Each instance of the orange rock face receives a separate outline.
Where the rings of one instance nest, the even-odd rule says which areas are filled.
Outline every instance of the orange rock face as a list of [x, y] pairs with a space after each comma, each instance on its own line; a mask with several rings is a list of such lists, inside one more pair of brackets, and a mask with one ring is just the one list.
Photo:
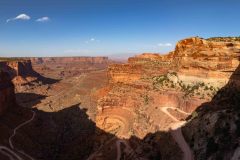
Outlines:
[[207, 78], [213, 77], [220, 78], [228, 78], [236, 68], [238, 66], [239, 62], [238, 58], [240, 53], [240, 42], [220, 42], [210, 41], [202, 39], [196, 37], [194, 38], [189, 38], [178, 42], [173, 56], [174, 65], [179, 68], [181, 72], [187, 75], [194, 75], [194, 76], [198, 75]]
[[143, 69], [141, 65], [127, 64], [122, 64], [120, 65], [112, 65], [108, 70], [108, 72], [112, 82], [114, 83], [121, 82], [129, 82], [127, 83], [140, 79], [142, 72], [143, 74]]
[[110, 77], [113, 82], [125, 82], [127, 83], [138, 80], [143, 77], [147, 77], [151, 76], [158, 75], [167, 71], [172, 70], [181, 73], [185, 75], [207, 78], [215, 77], [216, 78], [228, 78], [239, 64], [238, 58], [240, 54], [240, 42], [221, 42], [209, 41], [195, 37], [182, 40], [178, 42], [174, 51], [166, 55], [153, 54], [147, 53], [140, 55], [135, 56], [128, 59], [128, 64], [120, 65], [113, 65], [109, 67], [109, 73]]
[[34, 81], [38, 78], [39, 74], [33, 70], [32, 65], [30, 60], [16, 60], [14, 61], [8, 61], [0, 62], [0, 67], [3, 71], [8, 73], [14, 84], [15, 85], [21, 85], [26, 84], [32, 81]]
[[13, 85], [9, 76], [7, 73], [0, 71], [0, 115], [4, 113], [4, 111], [8, 109], [9, 107], [13, 107], [14, 103], [15, 105], [15, 100], [14, 85]]
[[169, 70], [171, 59], [170, 59], [166, 56], [162, 56], [155, 54], [145, 54], [138, 56], [129, 58], [128, 60], [128, 64], [116, 64], [112, 65], [108, 68], [110, 81], [114, 83], [118, 82], [125, 83], [132, 83], [142, 78], [146, 77], [150, 77], [165, 73]]

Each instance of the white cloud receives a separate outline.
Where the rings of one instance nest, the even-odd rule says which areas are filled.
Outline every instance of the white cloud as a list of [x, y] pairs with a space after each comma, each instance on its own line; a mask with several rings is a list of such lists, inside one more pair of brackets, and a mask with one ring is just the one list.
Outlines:
[[48, 17], [43, 17], [39, 18], [35, 21], [40, 22], [46, 22], [50, 21], [50, 18]]
[[20, 20], [26, 20], [24, 21], [29, 20], [32, 18], [26, 14], [20, 14], [14, 18], [7, 19], [6, 23], [7, 21], [7, 23], [11, 21]]
[[93, 42], [91, 43], [95, 42], [99, 42], [101, 41], [94, 38], [92, 38], [84, 42], [86, 43], [88, 43], [86, 44]]
[[170, 43], [159, 43], [158, 46], [161, 47], [171, 47], [173, 45]]

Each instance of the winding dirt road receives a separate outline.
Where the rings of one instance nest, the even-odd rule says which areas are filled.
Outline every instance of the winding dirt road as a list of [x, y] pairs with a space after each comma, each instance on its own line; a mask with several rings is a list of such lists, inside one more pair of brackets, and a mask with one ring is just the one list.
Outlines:
[[1, 146], [0, 144], [0, 153], [1, 153], [6, 156], [9, 157], [10, 160], [17, 160], [15, 159], [19, 160], [23, 160], [20, 156], [13, 151], [7, 147], [5, 146]]
[[240, 158], [240, 147], [238, 147], [235, 151], [231, 159], [232, 160], [239, 160]]
[[9, 147], [10, 145], [11, 149], [5, 146], [0, 145], [0, 153], [8, 157], [9, 157], [10, 160], [25, 160], [19, 156], [18, 153], [20, 153], [26, 157], [31, 160], [35, 160], [31, 156], [27, 154], [23, 151], [19, 150], [15, 148], [12, 142], [13, 137], [16, 135], [17, 131], [18, 130], [22, 127], [26, 125], [32, 121], [35, 117], [36, 113], [33, 111], [32, 110], [33, 115], [32, 115], [31, 119], [28, 120], [20, 124], [14, 129], [13, 134], [9, 137], [8, 141], [9, 143]]
[[180, 121], [168, 112], [168, 109], [173, 109], [181, 113], [185, 114], [190, 115], [190, 113], [185, 112], [179, 109], [180, 108], [170, 107], [162, 107], [161, 110], [163, 112], [167, 115], [172, 119], [176, 122], [175, 123], [171, 125], [171, 134], [176, 142], [177, 142], [182, 151], [183, 151], [184, 155], [183, 159], [186, 160], [194, 160], [194, 157], [190, 147], [189, 146], [183, 136], [181, 128], [186, 122], [187, 121]]
[[[161, 111], [165, 113], [167, 115], [172, 119], [173, 119], [174, 123], [170, 126], [171, 130], [171, 134], [183, 152], [184, 154], [183, 160], [194, 160], [194, 157], [192, 153], [191, 149], [184, 138], [182, 132], [181, 127], [187, 122], [183, 121], [180, 121], [175, 117], [169, 113], [168, 109], [172, 109], [186, 115], [190, 115], [190, 113], [185, 112], [178, 108], [172, 107], [160, 107]], [[121, 139], [117, 139], [119, 140], [116, 140], [117, 153], [116, 160], [120, 160], [122, 157], [121, 143], [122, 144], [126, 146], [124, 147], [126, 147], [124, 151], [129, 155], [133, 157], [134, 156], [134, 152], [130, 145], [128, 144], [126, 140]], [[91, 155], [88, 160], [93, 159], [96, 155], [96, 153], [95, 153]]]

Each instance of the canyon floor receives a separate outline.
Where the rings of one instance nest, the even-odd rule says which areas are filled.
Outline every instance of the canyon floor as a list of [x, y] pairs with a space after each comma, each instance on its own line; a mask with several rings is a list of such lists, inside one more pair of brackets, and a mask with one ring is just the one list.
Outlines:
[[[83, 70], [83, 72], [79, 72], [79, 66], [72, 68], [74, 66], [60, 68], [60, 65], [56, 66], [49, 66], [52, 70], [43, 70], [41, 65], [37, 65], [35, 68], [39, 73], [45, 76], [56, 80], [56, 83], [50, 84], [36, 84], [32, 86], [25, 87], [19, 89], [16, 94], [16, 98], [18, 103], [19, 104], [26, 107], [36, 108], [43, 111], [50, 112], [56, 112], [63, 109], [76, 104], [81, 104], [81, 108], [86, 108], [90, 117], [94, 119], [96, 112], [96, 92], [101, 88], [107, 85], [108, 80], [107, 78], [107, 74], [106, 70], [102, 69], [88, 70]], [[68, 73], [67, 75], [63, 75], [64, 71]], [[36, 101], [38, 103], [35, 105]], [[43, 67], [47, 66], [45, 65]]]

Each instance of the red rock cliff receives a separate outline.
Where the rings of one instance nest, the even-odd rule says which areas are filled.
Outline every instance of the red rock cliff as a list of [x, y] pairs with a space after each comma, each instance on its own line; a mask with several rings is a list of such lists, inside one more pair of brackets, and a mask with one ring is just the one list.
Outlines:
[[156, 75], [163, 73], [167, 70], [172, 70], [186, 76], [194, 76], [204, 78], [216, 78], [229, 79], [229, 77], [239, 64], [238, 58], [240, 54], [240, 42], [219, 42], [202, 39], [197, 37], [193, 37], [182, 40], [178, 42], [174, 51], [166, 55], [152, 54], [148, 54], [150, 53], [135, 56], [128, 59], [128, 64], [120, 65], [113, 65], [109, 67], [109, 73], [111, 81], [114, 82], [130, 83], [144, 77], [148, 77]]
[[34, 81], [38, 78], [39, 74], [33, 70], [32, 65], [30, 60], [22, 60], [18, 59], [20, 60], [14, 60], [4, 61], [0, 62], [0, 67], [3, 71], [8, 73], [10, 76], [10, 77], [15, 85], [20, 85], [25, 84], [29, 82]]
[[[196, 37], [190, 38], [182, 40], [177, 43], [176, 48], [173, 54], [173, 64], [183, 73], [187, 75], [202, 76], [207, 78], [216, 76], [218, 78], [222, 78], [226, 77], [229, 78], [229, 77], [237, 67], [239, 63], [238, 59], [240, 52], [240, 42], [232, 42], [212, 41], [203, 39]], [[227, 74], [227, 72], [230, 73], [231, 74]]]
[[9, 107], [13, 107], [15, 103], [15, 98], [14, 87], [13, 83], [12, 83], [9, 75], [5, 72], [0, 71], [0, 115], [4, 113], [4, 111], [8, 109]]

